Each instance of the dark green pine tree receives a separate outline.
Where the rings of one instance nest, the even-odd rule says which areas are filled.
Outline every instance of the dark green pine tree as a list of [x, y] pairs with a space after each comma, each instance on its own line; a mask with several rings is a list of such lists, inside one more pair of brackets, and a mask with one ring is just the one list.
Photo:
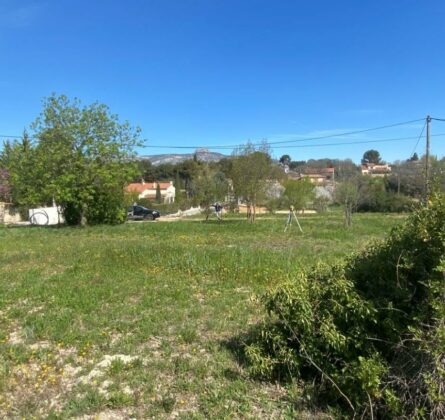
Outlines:
[[160, 185], [161, 184], [157, 183], [156, 192], [156, 202], [160, 204], [161, 202], [161, 194]]

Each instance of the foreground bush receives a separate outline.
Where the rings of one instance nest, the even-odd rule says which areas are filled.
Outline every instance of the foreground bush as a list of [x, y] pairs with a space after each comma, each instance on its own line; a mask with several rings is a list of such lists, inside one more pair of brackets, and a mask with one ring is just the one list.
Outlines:
[[357, 415], [385, 417], [406, 416], [445, 418], [445, 295], [444, 291], [445, 247], [445, 196], [436, 196], [428, 207], [421, 208], [411, 215], [404, 225], [393, 230], [385, 242], [372, 245], [363, 253], [350, 257], [345, 263], [329, 267], [319, 266], [262, 298], [270, 316], [254, 340], [246, 345], [246, 354], [254, 374], [267, 378], [286, 380], [297, 377], [311, 383], [311, 389], [320, 402]]

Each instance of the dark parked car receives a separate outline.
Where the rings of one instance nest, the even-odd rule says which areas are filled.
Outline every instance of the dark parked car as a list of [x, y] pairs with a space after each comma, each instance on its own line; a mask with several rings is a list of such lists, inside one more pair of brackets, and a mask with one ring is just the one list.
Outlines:
[[148, 209], [142, 206], [137, 205], [133, 205], [128, 208], [127, 215], [127, 219], [130, 220], [155, 220], [155, 219], [160, 217], [160, 213], [156, 210]]

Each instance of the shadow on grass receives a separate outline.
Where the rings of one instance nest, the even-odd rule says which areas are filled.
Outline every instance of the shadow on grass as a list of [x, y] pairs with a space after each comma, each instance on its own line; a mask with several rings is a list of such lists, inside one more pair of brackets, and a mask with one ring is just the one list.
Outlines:
[[222, 348], [228, 350], [241, 368], [240, 370], [232, 369], [226, 369], [223, 376], [230, 381], [244, 380], [248, 379], [261, 385], [276, 387], [280, 388], [283, 392], [278, 398], [290, 411], [296, 415], [310, 418], [329, 419], [333, 418], [328, 413], [330, 408], [329, 405], [317, 391], [314, 385], [308, 377], [306, 379], [293, 377], [289, 372], [282, 372], [282, 375], [276, 372], [269, 377], [254, 374], [251, 370], [252, 364], [246, 353], [246, 347], [253, 344], [258, 344], [262, 339], [261, 331], [264, 326], [263, 324], [258, 324], [251, 327], [246, 331], [238, 335], [219, 341]]

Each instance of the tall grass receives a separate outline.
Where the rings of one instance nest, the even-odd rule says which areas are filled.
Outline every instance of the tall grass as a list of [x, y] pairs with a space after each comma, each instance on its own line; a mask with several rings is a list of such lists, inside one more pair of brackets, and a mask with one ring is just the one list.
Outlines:
[[[301, 216], [303, 235], [296, 228], [284, 233], [285, 217], [260, 217], [257, 223], [249, 224], [238, 218], [226, 218], [223, 222], [198, 220], [167, 223], [134, 223], [118, 226], [80, 228], [3, 228], [0, 234], [0, 416], [41, 416], [66, 417], [112, 410], [128, 417], [169, 416], [174, 412], [185, 417], [266, 417], [278, 413], [282, 416], [294, 416], [302, 408], [292, 406], [287, 399], [287, 390], [252, 382], [225, 343], [262, 317], [262, 311], [252, 296], [278, 284], [320, 260], [331, 261], [364, 247], [371, 240], [380, 238], [401, 219], [396, 216], [359, 214], [352, 229], [344, 231], [340, 214]], [[115, 366], [109, 369], [100, 367], [105, 357], [121, 354], [134, 357], [133, 365]], [[96, 369], [102, 369], [99, 376], [87, 376]]]

